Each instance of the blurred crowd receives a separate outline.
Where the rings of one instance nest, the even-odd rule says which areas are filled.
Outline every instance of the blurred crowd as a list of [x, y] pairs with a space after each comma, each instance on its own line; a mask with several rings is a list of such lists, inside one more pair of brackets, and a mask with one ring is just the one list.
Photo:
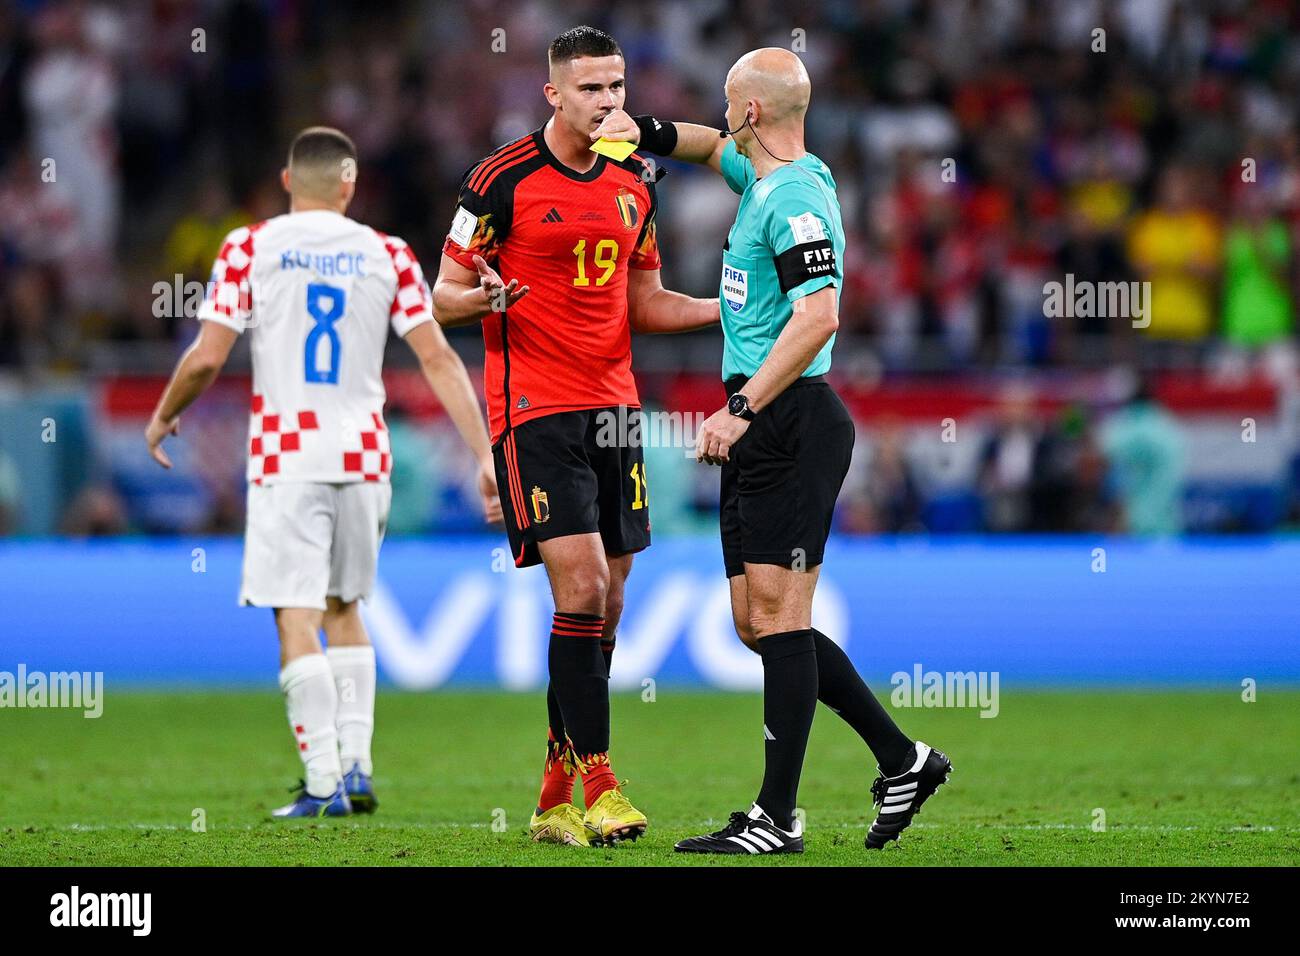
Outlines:
[[[405, 237], [432, 272], [464, 172], [486, 152], [544, 121], [545, 45], [556, 33], [584, 21], [611, 31], [627, 54], [629, 111], [720, 125], [726, 68], [745, 50], [772, 44], [799, 51], [814, 81], [807, 143], [835, 172], [848, 240], [837, 361], [841, 374], [1134, 367], [1288, 370], [1296, 299], [1300, 196], [1300, 5], [1282, 0], [468, 0], [455, 3], [269, 0], [0, 0], [0, 380], [123, 367], [165, 372], [194, 329], [183, 308], [159, 305], [159, 288], [204, 282], [227, 230], [285, 210], [276, 175], [293, 132], [311, 123], [338, 125], [357, 141], [362, 165], [352, 216]], [[1116, 516], [1114, 461], [1126, 444], [1082, 410], [1051, 423], [1032, 421], [1030, 397], [1011, 395], [976, 464], [980, 527], [1007, 530], [1132, 526]], [[719, 249], [736, 200], [709, 174], [673, 163], [660, 191], [665, 284], [695, 294], [716, 294]], [[934, 495], [907, 472], [902, 431], [875, 429], [844, 519], [852, 530], [915, 528]], [[1124, 316], [1058, 315], [1043, 307], [1045, 282], [1151, 282], [1145, 329]], [[4, 522], [7, 472], [0, 466], [0, 527]], [[638, 344], [639, 357], [671, 343]]]
[[[885, 423], [856, 448], [854, 462], [842, 493], [838, 525], [845, 533], [1014, 533], [1173, 535], [1186, 531], [1263, 531], [1283, 517], [1276, 513], [1256, 527], [1246, 527], [1237, 514], [1228, 522], [1190, 523], [1185, 513], [1188, 482], [1186, 437], [1179, 421], [1156, 401], [1148, 386], [1138, 382], [1126, 402], [1103, 417], [1080, 405], [1068, 405], [1053, 416], [1038, 415], [1030, 388], [1008, 385], [995, 412], [977, 434], [973, 456], [963, 466], [944, 460], [942, 446], [909, 433], [900, 423]], [[939, 461], [927, 452], [938, 449]]]
[[[274, 177], [291, 134], [307, 122], [337, 124], [358, 141], [363, 171], [354, 214], [409, 240], [426, 261], [435, 262], [462, 174], [480, 155], [544, 120], [544, 49], [551, 36], [580, 21], [610, 29], [627, 52], [630, 110], [720, 123], [724, 71], [739, 53], [764, 44], [792, 47], [803, 55], [815, 83], [808, 143], [836, 172], [849, 237], [842, 320], [889, 368], [1075, 364], [1137, 358], [1174, 364], [1210, 359], [1216, 344], [1254, 351], [1286, 340], [1292, 331], [1300, 202], [1300, 7], [1285, 0], [709, 0], [411, 3], [160, 0], [113, 3], [2, 0], [0, 9], [0, 367], [79, 367], [96, 341], [172, 341], [189, 335], [181, 314], [152, 307], [156, 281], [204, 281], [221, 236], [235, 224], [275, 214], [285, 205]], [[710, 178], [679, 168], [664, 184], [662, 233], [668, 283], [701, 294], [716, 286], [717, 245], [732, 212], [732, 198]], [[1070, 273], [1081, 281], [1152, 281], [1151, 325], [1138, 335], [1123, 318], [1045, 316], [1042, 284]]]

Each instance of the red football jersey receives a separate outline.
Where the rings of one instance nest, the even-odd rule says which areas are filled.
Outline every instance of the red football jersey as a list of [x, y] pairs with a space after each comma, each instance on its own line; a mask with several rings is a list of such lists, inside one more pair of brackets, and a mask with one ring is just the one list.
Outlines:
[[662, 173], [635, 153], [620, 163], [601, 155], [588, 173], [578, 173], [554, 158], [540, 129], [493, 152], [466, 175], [444, 253], [472, 271], [474, 254], [480, 254], [508, 282], [514, 278], [531, 291], [505, 313], [491, 313], [482, 321], [486, 346], [485, 383], [490, 428], [494, 442], [512, 425], [557, 412], [617, 405], [640, 405], [632, 373], [627, 297], [628, 268], [660, 269], [655, 232], [655, 179]]

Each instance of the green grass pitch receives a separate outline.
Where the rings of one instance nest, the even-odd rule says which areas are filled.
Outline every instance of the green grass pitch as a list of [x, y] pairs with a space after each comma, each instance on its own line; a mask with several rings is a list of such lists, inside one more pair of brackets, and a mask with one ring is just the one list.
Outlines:
[[[800, 794], [807, 825], [807, 851], [802, 857], [753, 859], [681, 856], [671, 852], [674, 840], [713, 828], [732, 810], [748, 807], [761, 776], [761, 703], [758, 696], [662, 689], [653, 703], [622, 694], [613, 699], [614, 763], [632, 799], [651, 819], [648, 835], [636, 844], [591, 850], [531, 844], [525, 832], [544, 751], [543, 696], [487, 692], [381, 693], [377, 707], [376, 780], [381, 806], [377, 815], [325, 822], [273, 822], [265, 818], [300, 772], [281, 703], [275, 692], [109, 692], [100, 720], [58, 710], [0, 710], [0, 751], [5, 777], [0, 813], [0, 865], [867, 865], [1294, 865], [1300, 862], [1300, 691], [1261, 691], [1258, 702], [1242, 703], [1236, 691], [1022, 691], [1004, 687], [998, 717], [984, 720], [973, 710], [896, 710], [904, 730], [946, 750], [957, 770], [898, 845], [870, 854], [862, 848], [875, 765], [856, 736], [823, 707], [817, 715]], [[206, 832], [193, 830], [196, 809], [206, 818]], [[1097, 808], [1105, 813], [1105, 831], [1093, 830]]]

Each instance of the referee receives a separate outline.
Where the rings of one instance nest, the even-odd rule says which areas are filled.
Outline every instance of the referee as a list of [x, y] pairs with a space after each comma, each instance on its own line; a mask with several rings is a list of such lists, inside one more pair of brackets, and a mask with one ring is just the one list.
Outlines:
[[741, 198], [722, 256], [720, 308], [725, 340], [722, 371], [728, 402], [704, 423], [696, 442], [697, 460], [722, 467], [720, 529], [736, 629], [742, 641], [761, 656], [764, 667], [765, 772], [759, 795], [748, 812], [737, 811], [723, 830], [678, 842], [677, 851], [743, 854], [803, 852], [802, 824], [795, 816], [797, 787], [818, 698], [854, 727], [874, 753], [880, 774], [871, 791], [881, 808], [865, 842], [874, 849], [897, 837], [952, 769], [946, 755], [903, 734], [863, 682], [838, 644], [811, 627], [812, 604], [836, 500], [851, 460], [855, 429], [848, 411], [826, 381], [838, 320], [837, 299], [845, 241], [834, 179], [825, 163], [804, 149], [804, 125], [811, 85], [801, 60], [788, 50], [768, 48], [747, 53], [733, 65], [725, 82], [727, 130], [613, 113], [591, 137], [637, 141], [644, 151], [711, 166]]

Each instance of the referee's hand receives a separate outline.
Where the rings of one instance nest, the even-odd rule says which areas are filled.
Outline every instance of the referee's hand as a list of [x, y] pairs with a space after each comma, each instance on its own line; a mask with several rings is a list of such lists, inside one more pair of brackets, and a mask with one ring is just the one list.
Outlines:
[[707, 419], [701, 427], [696, 440], [696, 460], [711, 465], [722, 465], [730, 460], [730, 452], [748, 429], [750, 422], [730, 414], [725, 406]]
[[638, 144], [640, 137], [640, 129], [630, 115], [623, 110], [619, 109], [613, 111], [606, 115], [596, 130], [589, 134], [591, 141], [595, 142], [602, 138], [616, 142], [629, 141]]

